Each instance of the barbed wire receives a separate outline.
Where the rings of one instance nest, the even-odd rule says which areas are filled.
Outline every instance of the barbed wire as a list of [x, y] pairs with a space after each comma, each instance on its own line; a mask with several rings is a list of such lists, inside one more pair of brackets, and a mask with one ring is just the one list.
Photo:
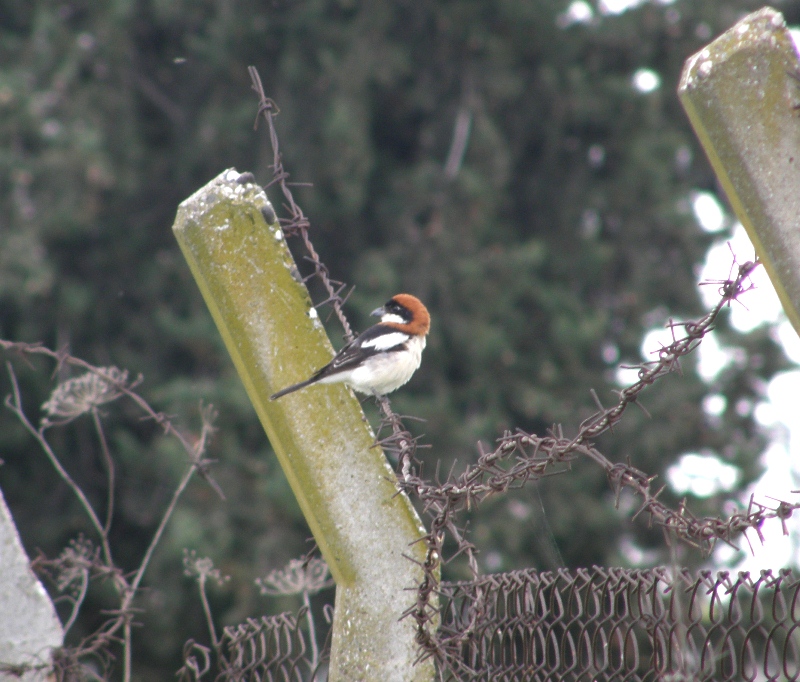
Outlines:
[[[759, 264], [757, 260], [738, 264], [735, 260], [728, 279], [709, 283], [719, 285], [720, 300], [708, 313], [696, 321], [676, 322], [671, 319], [666, 327], [672, 331], [672, 344], [661, 346], [656, 359], [628, 369], [638, 369], [638, 381], [619, 391], [617, 403], [605, 408], [594, 391], [590, 391], [598, 410], [580, 424], [575, 436], [566, 436], [564, 426], [556, 424], [543, 436], [518, 430], [505, 432], [491, 452], [478, 442], [478, 461], [459, 474], [450, 474], [444, 482], [423, 480], [417, 450], [425, 446], [403, 425], [406, 418], [395, 413], [386, 395], [377, 399], [382, 413], [376, 444], [397, 461], [397, 489], [420, 502], [430, 521], [428, 532], [422, 540], [427, 548], [423, 569], [424, 577], [417, 589], [416, 603], [402, 615], [415, 620], [421, 660], [433, 656], [440, 666], [448, 666], [445, 645], [436, 628], [440, 615], [436, 599], [442, 597], [440, 578], [445, 538], [449, 536], [457, 547], [447, 561], [464, 554], [475, 582], [481, 579], [474, 547], [456, 518], [460, 512], [476, 507], [486, 498], [556, 472], [557, 466], [584, 456], [604, 470], [618, 503], [623, 489], [631, 489], [639, 498], [639, 508], [633, 518], [646, 514], [651, 525], [661, 526], [668, 537], [680, 539], [708, 553], [718, 541], [731, 543], [751, 529], [762, 539], [760, 527], [768, 519], [780, 519], [786, 533], [785, 522], [800, 505], [779, 500], [773, 507], [750, 498], [746, 509], [726, 517], [696, 517], [683, 502], [675, 509], [659, 500], [665, 486], [655, 486], [655, 477], [627, 463], [611, 462], [592, 442], [618, 424], [631, 404], [646, 411], [639, 401], [641, 392], [664, 377], [681, 369], [680, 359], [694, 351], [713, 328], [720, 312], [753, 287], [749, 276]], [[331, 279], [308, 236], [309, 221], [294, 201], [281, 160], [273, 119], [278, 111], [274, 102], [266, 96], [256, 68], [249, 67], [253, 88], [259, 95], [259, 112], [268, 123], [273, 151], [273, 183], [281, 186], [290, 218], [280, 221], [287, 235], [300, 236], [315, 271], [309, 277], [319, 277], [329, 297], [318, 305], [331, 304], [349, 339], [353, 337], [343, 311], [345, 284]], [[467, 610], [471, 622], [462, 627], [460, 644], [465, 645], [487, 614], [479, 595]]]
[[[671, 320], [667, 326], [672, 330], [673, 342], [658, 350], [658, 359], [638, 365], [638, 381], [620, 391], [617, 405], [605, 409], [592, 391], [598, 410], [581, 424], [573, 437], [566, 437], [562, 425], [554, 425], [544, 437], [518, 429], [505, 432], [492, 451], [487, 452], [479, 442], [479, 459], [459, 475], [450, 474], [445, 482], [428, 482], [417, 475], [413, 465], [415, 442], [401, 427], [399, 419], [392, 423], [394, 433], [382, 442], [395, 450], [403, 466], [398, 477], [398, 488], [421, 502], [430, 519], [429, 531], [423, 540], [427, 547], [423, 581], [417, 590], [417, 603], [403, 615], [416, 621], [418, 642], [422, 649], [422, 657], [433, 656], [440, 662], [445, 658], [441, 641], [436, 631], [439, 613], [436, 603], [445, 536], [449, 533], [458, 547], [454, 555], [465, 553], [474, 581], [480, 578], [474, 547], [456, 522], [457, 513], [477, 506], [488, 497], [553, 473], [555, 466], [585, 456], [605, 471], [618, 503], [622, 490], [628, 488], [640, 498], [640, 506], [634, 517], [648, 514], [651, 525], [660, 525], [666, 534], [689, 543], [709, 553], [717, 541], [731, 542], [749, 529], [761, 536], [760, 528], [767, 519], [780, 519], [783, 525], [800, 504], [780, 501], [774, 507], [758, 502], [751, 496], [747, 509], [724, 519], [719, 517], [695, 517], [684, 502], [675, 510], [658, 499], [666, 486], [654, 488], [655, 478], [627, 463], [612, 462], [592, 444], [593, 440], [619, 423], [628, 407], [638, 403], [641, 392], [670, 373], [680, 370], [680, 359], [693, 351], [713, 328], [719, 313], [753, 286], [748, 277], [758, 265], [758, 261], [749, 261], [735, 267], [735, 275], [719, 284], [720, 301], [700, 320], [677, 323]], [[475, 626], [483, 616], [481, 603], [470, 607]]]
[[[254, 129], [258, 128], [258, 118], [262, 115], [267, 124], [273, 156], [272, 166], [273, 178], [264, 188], [278, 184], [285, 200], [284, 207], [289, 214], [289, 218], [279, 218], [280, 225], [286, 236], [299, 236], [306, 251], [304, 260], [312, 264], [313, 272], [303, 279], [304, 283], [315, 277], [321, 282], [327, 294], [327, 298], [314, 306], [318, 308], [330, 304], [343, 329], [346, 341], [352, 340], [355, 336], [344, 312], [344, 305], [355, 288], [351, 286], [346, 294], [342, 295], [348, 288], [348, 284], [331, 278], [327, 267], [321, 260], [309, 236], [310, 222], [294, 199], [288, 180], [290, 176], [283, 166], [278, 137], [274, 121], [279, 112], [276, 103], [265, 94], [262, 81], [256, 67], [250, 65], [247, 70], [251, 78], [252, 88], [258, 95], [259, 103]], [[402, 469], [409, 467], [418, 446], [417, 441], [405, 428], [401, 417], [393, 412], [390, 401], [386, 396], [381, 396], [378, 401], [383, 417], [377, 433], [389, 428], [391, 435], [377, 442], [387, 452], [397, 457]]]
[[264, 189], [274, 184], [279, 185], [285, 201], [284, 208], [289, 212], [289, 218], [279, 218], [279, 223], [285, 235], [300, 237], [307, 254], [305, 260], [311, 263], [314, 269], [313, 273], [303, 279], [304, 283], [315, 276], [321, 282], [329, 298], [315, 305], [318, 308], [327, 304], [331, 305], [344, 331], [346, 341], [352, 340], [354, 335], [342, 308], [354, 289], [352, 288], [342, 297], [342, 293], [348, 287], [345, 283], [332, 279], [326, 266], [322, 262], [309, 237], [308, 230], [310, 223], [302, 210], [295, 201], [288, 182], [289, 174], [284, 168], [274, 119], [279, 114], [279, 109], [273, 100], [266, 96], [260, 76], [255, 66], [249, 66], [248, 70], [252, 83], [252, 88], [259, 96], [259, 107], [253, 129], [258, 128], [258, 117], [262, 116], [267, 123], [273, 155], [272, 169], [274, 176]]

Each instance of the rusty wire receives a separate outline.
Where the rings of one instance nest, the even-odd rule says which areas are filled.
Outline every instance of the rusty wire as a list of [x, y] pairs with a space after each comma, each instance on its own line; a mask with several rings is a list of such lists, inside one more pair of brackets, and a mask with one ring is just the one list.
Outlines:
[[[800, 680], [800, 579], [785, 569], [774, 575], [767, 570], [754, 580], [746, 573], [737, 574], [681, 571], [676, 574], [665, 568], [646, 570], [592, 568], [540, 573], [530, 570], [483, 576], [478, 581], [443, 583], [441, 592], [442, 620], [439, 635], [443, 655], [440, 664], [443, 679], [463, 681], [563, 681], [672, 680], [676, 681]], [[483, 612], [476, 618], [472, 610], [478, 602]]]
[[353, 290], [342, 296], [347, 285], [331, 278], [327, 268], [321, 260], [309, 238], [308, 229], [310, 225], [309, 220], [295, 201], [288, 182], [289, 174], [284, 168], [274, 119], [280, 112], [274, 101], [266, 96], [258, 70], [252, 65], [248, 69], [252, 83], [252, 88], [259, 96], [259, 106], [254, 128], [257, 129], [259, 115], [263, 117], [268, 126], [273, 156], [272, 168], [273, 178], [267, 186], [278, 184], [285, 200], [284, 207], [289, 212], [289, 218], [280, 218], [279, 221], [284, 234], [288, 236], [299, 236], [307, 253], [305, 260], [311, 263], [314, 269], [312, 274], [305, 278], [304, 282], [315, 277], [321, 282], [329, 297], [315, 306], [320, 307], [327, 304], [331, 305], [344, 331], [346, 341], [352, 340], [354, 335], [342, 307]]
[[[431, 483], [416, 475], [413, 465], [405, 465], [398, 478], [398, 487], [420, 501], [430, 518], [429, 531], [424, 539], [427, 549], [423, 580], [418, 590], [417, 603], [404, 614], [414, 619], [417, 626], [417, 638], [423, 657], [432, 656], [441, 662], [445, 658], [443, 646], [435, 627], [439, 614], [436, 599], [445, 536], [449, 533], [458, 546], [456, 554], [465, 553], [475, 581], [480, 579], [473, 547], [457, 524], [456, 513], [477, 506], [486, 498], [551, 473], [556, 465], [584, 456], [603, 468], [618, 499], [623, 489], [630, 489], [641, 499], [637, 516], [645, 514], [651, 524], [662, 526], [669, 539], [677, 538], [709, 552], [717, 541], [732, 542], [749, 529], [760, 535], [760, 528], [766, 519], [780, 519], [783, 524], [800, 503], [778, 502], [774, 508], [758, 502], [752, 497], [747, 509], [727, 518], [694, 516], [684, 503], [675, 510], [658, 500], [664, 486], [653, 489], [654, 478], [627, 463], [613, 463], [592, 445], [591, 441], [617, 424], [631, 404], [637, 403], [642, 391], [664, 376], [680, 369], [680, 359], [695, 349], [712, 328], [720, 312], [746, 290], [749, 276], [759, 263], [750, 261], [738, 266], [734, 277], [719, 283], [720, 299], [710, 312], [697, 321], [668, 324], [673, 332], [673, 342], [659, 350], [658, 359], [639, 366], [638, 381], [621, 391], [616, 405], [605, 409], [595, 397], [599, 410], [581, 424], [575, 436], [567, 437], [560, 425], [554, 426], [545, 437], [521, 431], [507, 432], [499, 439], [494, 450], [485, 453], [481, 445], [477, 462], [458, 475], [452, 475], [444, 482]], [[414, 441], [396, 433], [384, 443], [397, 450], [401, 462], [414, 462]], [[476, 624], [482, 619], [481, 604], [475, 603], [471, 611]]]
[[[437, 636], [441, 645], [441, 656], [437, 658], [439, 679], [447, 682], [576, 681], [680, 682], [775, 681], [800, 680], [800, 579], [789, 570], [765, 571], [755, 578], [748, 573], [674, 571], [665, 567], [645, 570], [595, 567], [586, 569], [540, 572], [525, 570], [483, 576], [476, 580], [440, 584], [441, 622]], [[221, 641], [227, 653], [216, 680], [275, 680], [296, 681], [324, 679], [330, 649], [326, 645], [321, 664], [314, 665], [309, 655], [301, 612], [296, 616], [286, 613], [227, 627]], [[185, 663], [180, 675], [182, 680], [198, 680], [210, 670], [209, 650], [189, 641], [184, 653]]]
[[[681, 367], [680, 360], [696, 348], [713, 328], [720, 312], [751, 287], [749, 276], [760, 263], [750, 261], [737, 265], [727, 280], [718, 282], [720, 299], [708, 314], [693, 322], [669, 322], [674, 341], [658, 350], [657, 359], [638, 366], [638, 381], [621, 391], [615, 405], [605, 408], [592, 391], [598, 410], [581, 424], [574, 435], [567, 436], [562, 425], [555, 425], [543, 436], [518, 430], [504, 433], [493, 450], [485, 451], [480, 443], [478, 461], [460, 474], [452, 474], [443, 482], [431, 482], [421, 478], [416, 452], [420, 445], [393, 410], [387, 397], [378, 399], [383, 415], [378, 434], [390, 432], [375, 443], [398, 461], [397, 488], [420, 502], [429, 519], [429, 530], [423, 541], [427, 547], [423, 579], [417, 589], [417, 603], [403, 615], [416, 621], [420, 658], [434, 657], [441, 670], [448, 670], [455, 660], [453, 650], [469, 651], [478, 630], [493, 631], [490, 592], [478, 587], [509, 576], [481, 576], [473, 547], [457, 520], [458, 513], [479, 505], [486, 498], [552, 473], [556, 466], [585, 456], [605, 471], [617, 499], [626, 487], [638, 496], [641, 504], [636, 516], [645, 515], [651, 524], [662, 526], [669, 539], [678, 538], [709, 553], [717, 541], [732, 542], [751, 529], [761, 538], [760, 527], [767, 519], [780, 519], [783, 524], [800, 504], [778, 501], [774, 507], [759, 503], [752, 497], [747, 508], [726, 518], [694, 516], [684, 503], [675, 510], [659, 500], [663, 487], [654, 488], [654, 477], [627, 463], [612, 462], [594, 446], [592, 441], [618, 424], [629, 406], [638, 403], [643, 390]], [[292, 198], [278, 148], [278, 140], [273, 121], [278, 109], [266, 95], [255, 67], [249, 68], [254, 90], [259, 94], [259, 115], [263, 114], [269, 126], [273, 152], [273, 181], [281, 187], [291, 217], [280, 222], [287, 235], [300, 236], [315, 271], [309, 276], [319, 278], [329, 297], [319, 305], [331, 304], [349, 340], [353, 336], [343, 311], [345, 284], [331, 280], [308, 236], [309, 221]], [[454, 555], [465, 554], [474, 581], [460, 585], [461, 592], [448, 592], [447, 584], [439, 582], [442, 563], [455, 557], [443, 557], [444, 540], [448, 534], [458, 547]], [[442, 599], [445, 615], [453, 599], [462, 599], [460, 626], [447, 630], [447, 619], [442, 620], [442, 629], [437, 629], [440, 613], [436, 599]], [[505, 677], [479, 676], [474, 679], [535, 679], [510, 673]], [[626, 573], [628, 581], [636, 581], [635, 574]], [[655, 679], [631, 676], [624, 679]]]
[[[252, 88], [258, 95], [259, 103], [254, 129], [257, 129], [259, 115], [263, 117], [268, 126], [273, 158], [272, 164], [273, 178], [264, 189], [276, 184], [280, 187], [289, 217], [278, 219], [285, 235], [300, 237], [306, 252], [304, 260], [312, 264], [313, 272], [302, 281], [306, 282], [312, 278], [318, 278], [327, 294], [326, 299], [315, 305], [316, 309], [330, 304], [344, 331], [345, 342], [354, 339], [354, 334], [342, 308], [353, 291], [353, 286], [343, 295], [347, 287], [346, 283], [332, 279], [327, 268], [318, 255], [309, 236], [310, 222], [294, 199], [288, 180], [290, 176], [283, 166], [278, 137], [274, 122], [279, 110], [274, 101], [265, 94], [262, 81], [256, 67], [249, 66], [248, 71], [251, 78]], [[397, 453], [402, 466], [408, 471], [418, 444], [416, 440], [405, 428], [400, 417], [393, 412], [387, 398], [383, 396], [378, 401], [383, 414], [381, 429], [389, 428], [392, 434], [380, 442], [391, 453]]]
[[222, 644], [228, 651], [229, 668], [222, 680], [292, 680], [313, 682], [326, 666], [322, 665], [312, 666], [302, 624], [304, 617], [304, 609], [296, 616], [286, 613], [249, 620], [245, 623], [224, 628]]
[[[251, 618], [241, 624], [225, 627], [219, 645], [220, 653], [215, 680], [222, 682], [273, 682], [314, 682], [326, 679], [329, 647], [324, 649], [322, 658], [316, 663], [310, 653], [305, 630], [306, 609], [302, 608], [297, 615], [286, 612], [273, 616], [263, 616], [259, 619]], [[184, 648], [184, 665], [178, 673], [180, 682], [197, 682], [210, 672], [212, 667], [212, 654], [210, 649], [189, 640]]]

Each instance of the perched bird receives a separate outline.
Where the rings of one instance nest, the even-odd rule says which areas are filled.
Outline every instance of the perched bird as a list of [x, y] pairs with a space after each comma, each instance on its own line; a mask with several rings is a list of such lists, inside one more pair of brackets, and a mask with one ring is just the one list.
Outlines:
[[346, 383], [358, 392], [374, 395], [383, 395], [393, 391], [408, 382], [421, 363], [421, 355], [426, 343], [426, 336], [430, 327], [430, 316], [425, 306], [415, 297], [409, 294], [397, 294], [383, 306], [373, 311], [371, 315], [380, 317], [381, 321], [368, 329], [341, 349], [329, 363], [314, 373], [309, 379], [285, 388], [271, 396], [273, 400], [315, 383]]

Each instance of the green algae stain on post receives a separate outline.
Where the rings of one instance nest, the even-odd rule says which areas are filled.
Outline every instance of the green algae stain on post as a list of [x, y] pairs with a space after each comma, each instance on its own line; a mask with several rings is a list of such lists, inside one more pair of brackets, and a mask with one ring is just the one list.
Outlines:
[[[800, 331], [800, 153], [800, 82], [792, 74], [800, 75], [800, 65], [794, 43], [781, 14], [770, 8], [764, 8], [745, 18], [705, 48], [686, 61], [678, 91], [681, 101], [737, 216], [746, 229], [796, 331]], [[742, 261], [751, 255], [737, 254]]]
[[397, 492], [392, 471], [379, 448], [372, 448], [375, 438], [355, 397], [342, 385], [314, 386], [271, 402], [268, 397], [278, 389], [302, 379], [330, 360], [333, 350], [312, 306], [306, 287], [297, 281], [297, 270], [267, 197], [250, 175], [227, 170], [181, 204], [173, 227], [175, 235], [308, 523], [337, 584], [329, 680], [423, 681], [435, 678], [432, 660], [414, 665], [417, 655], [413, 620], [399, 617], [416, 602], [414, 588], [423, 578], [421, 567], [405, 557], [424, 562], [425, 544], [417, 542], [426, 532], [407, 497]]

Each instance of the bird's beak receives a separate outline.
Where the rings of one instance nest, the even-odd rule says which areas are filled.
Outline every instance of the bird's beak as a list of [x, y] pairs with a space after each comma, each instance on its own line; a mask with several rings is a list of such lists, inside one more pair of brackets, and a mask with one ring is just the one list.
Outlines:
[[382, 307], [377, 308], [370, 313], [370, 316], [382, 317], [386, 312], [384, 306], [380, 306]]

